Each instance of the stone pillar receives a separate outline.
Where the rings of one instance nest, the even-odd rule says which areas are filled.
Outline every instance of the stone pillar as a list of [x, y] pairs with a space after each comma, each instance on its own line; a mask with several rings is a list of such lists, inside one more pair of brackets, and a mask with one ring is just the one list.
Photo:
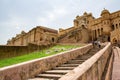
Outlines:
[[100, 35], [101, 37], [101, 29], [99, 29]]
[[95, 29], [95, 40], [97, 37], [97, 31]]
[[94, 32], [92, 30], [91, 35], [92, 33], [92, 42], [94, 39]]
[[94, 39], [94, 29], [93, 31], [93, 41]]
[[115, 31], [117, 29], [116, 25], [114, 25]]
[[95, 38], [95, 31], [93, 29], [93, 41]]
[[96, 38], [98, 38], [99, 33], [98, 32], [98, 28], [96, 31]]

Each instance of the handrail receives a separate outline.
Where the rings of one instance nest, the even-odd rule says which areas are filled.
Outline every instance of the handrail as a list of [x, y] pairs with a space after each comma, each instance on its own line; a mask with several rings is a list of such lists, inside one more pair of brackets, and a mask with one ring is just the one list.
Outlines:
[[86, 72], [96, 63], [105, 52], [107, 50], [111, 44], [112, 43], [108, 43], [105, 47], [94, 55], [83, 63], [76, 68], [65, 75], [58, 80], [77, 80]]

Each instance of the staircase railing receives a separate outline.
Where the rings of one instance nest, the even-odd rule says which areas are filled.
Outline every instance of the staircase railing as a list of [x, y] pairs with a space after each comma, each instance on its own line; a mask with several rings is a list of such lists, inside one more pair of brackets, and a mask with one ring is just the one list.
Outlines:
[[76, 68], [65, 75], [58, 80], [103, 80], [102, 77], [103, 74], [106, 66], [107, 61], [111, 52], [111, 43], [108, 43], [103, 49], [98, 52], [93, 56], [80, 65]]

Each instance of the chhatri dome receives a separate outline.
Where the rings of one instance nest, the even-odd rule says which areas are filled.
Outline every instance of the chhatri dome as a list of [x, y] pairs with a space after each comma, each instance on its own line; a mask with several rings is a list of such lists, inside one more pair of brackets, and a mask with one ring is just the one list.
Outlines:
[[102, 15], [107, 13], [110, 14], [109, 10], [108, 10], [104, 8], [105, 9], [101, 12], [101, 16]]

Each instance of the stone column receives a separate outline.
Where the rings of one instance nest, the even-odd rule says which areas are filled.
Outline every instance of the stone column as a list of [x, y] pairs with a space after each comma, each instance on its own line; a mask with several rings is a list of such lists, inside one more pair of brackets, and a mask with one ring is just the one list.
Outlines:
[[94, 32], [93, 31], [91, 32], [92, 36], [92, 42], [94, 38], [93, 39], [94, 35]]
[[101, 37], [101, 29], [99, 29], [100, 35]]
[[95, 29], [95, 38], [97, 38], [97, 31]]
[[92, 34], [93, 32], [93, 41], [95, 38], [95, 31], [93, 29]]
[[98, 38], [98, 28], [96, 31], [96, 38]]
[[94, 29], [92, 32], [92, 40], [94, 40]]
[[116, 25], [114, 25], [115, 31], [117, 29]]

